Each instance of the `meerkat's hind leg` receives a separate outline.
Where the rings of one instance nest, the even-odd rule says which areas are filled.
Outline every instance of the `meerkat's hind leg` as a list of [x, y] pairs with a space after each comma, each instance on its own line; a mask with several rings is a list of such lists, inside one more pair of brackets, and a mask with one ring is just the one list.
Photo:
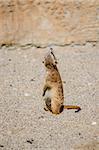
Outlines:
[[44, 107], [44, 110], [48, 111], [48, 110], [52, 112], [51, 107], [51, 98], [47, 97], [43, 100], [45, 101], [46, 107]]

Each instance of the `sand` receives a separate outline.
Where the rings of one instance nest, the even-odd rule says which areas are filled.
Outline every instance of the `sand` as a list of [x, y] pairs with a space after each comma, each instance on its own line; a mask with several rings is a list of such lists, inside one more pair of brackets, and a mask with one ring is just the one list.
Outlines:
[[74, 110], [67, 110], [63, 111], [60, 115], [54, 115], [49, 112], [44, 111], [43, 106], [42, 92], [45, 74], [45, 69], [42, 63], [43, 57], [49, 48], [37, 48], [29, 46], [23, 47], [14, 46], [10, 47], [6, 47], [4, 46], [0, 48], [0, 150], [99, 150], [99, 86], [99, 45], [93, 46], [89, 43], [84, 46], [73, 46], [57, 47], [53, 46], [55, 54], [58, 60], [58, 67], [63, 81], [65, 101], [65, 104], [79, 105], [82, 109], [79, 113], [75, 113]]

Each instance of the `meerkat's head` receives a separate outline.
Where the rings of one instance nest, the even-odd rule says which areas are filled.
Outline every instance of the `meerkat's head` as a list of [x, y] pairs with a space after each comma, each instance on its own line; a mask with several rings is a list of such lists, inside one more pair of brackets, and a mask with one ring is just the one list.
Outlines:
[[54, 66], [54, 69], [57, 63], [56, 57], [55, 56], [52, 50], [52, 49], [51, 47], [50, 52], [48, 52], [44, 58], [44, 61], [43, 62], [46, 68], [49, 69], [53, 68]]

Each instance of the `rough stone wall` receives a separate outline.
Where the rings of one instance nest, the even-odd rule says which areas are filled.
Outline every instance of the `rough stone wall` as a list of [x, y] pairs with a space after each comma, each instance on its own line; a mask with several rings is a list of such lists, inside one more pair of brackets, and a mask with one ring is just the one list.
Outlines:
[[20, 45], [28, 44], [32, 44], [40, 46], [46, 46], [52, 44], [58, 45], [62, 45], [74, 43], [79, 44], [83, 44], [87, 42], [98, 42], [99, 40], [99, 0], [0, 0], [0, 45], [7, 44], [5, 45], [18, 44], [22, 44]]

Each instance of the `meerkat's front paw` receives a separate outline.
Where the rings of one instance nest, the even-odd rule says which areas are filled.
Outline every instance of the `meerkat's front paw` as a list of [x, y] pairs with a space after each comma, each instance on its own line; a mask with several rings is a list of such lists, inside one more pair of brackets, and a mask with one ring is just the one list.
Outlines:
[[43, 92], [42, 96], [44, 97], [45, 96], [45, 92]]

